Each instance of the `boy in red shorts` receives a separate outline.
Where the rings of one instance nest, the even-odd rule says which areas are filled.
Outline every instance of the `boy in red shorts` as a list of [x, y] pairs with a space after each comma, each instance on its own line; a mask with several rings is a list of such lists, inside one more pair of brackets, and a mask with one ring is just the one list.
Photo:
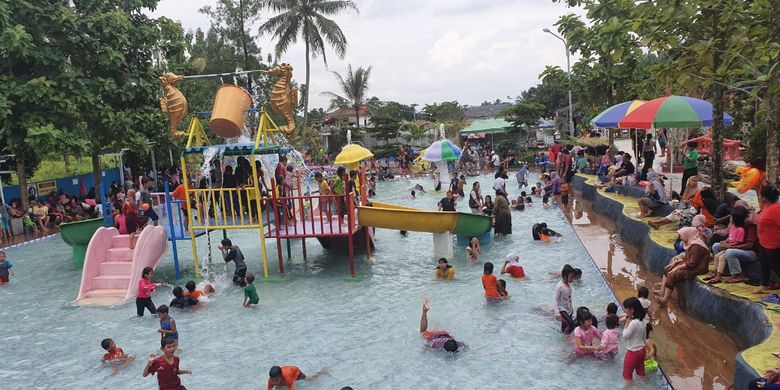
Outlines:
[[163, 353], [162, 357], [154, 354], [150, 354], [146, 365], [143, 372], [144, 377], [156, 374], [160, 390], [187, 390], [182, 384], [179, 375], [184, 374], [192, 374], [191, 370], [181, 370], [179, 367], [180, 358], [174, 355], [178, 344], [176, 339], [169, 337], [164, 337], [161, 342], [161, 349]]

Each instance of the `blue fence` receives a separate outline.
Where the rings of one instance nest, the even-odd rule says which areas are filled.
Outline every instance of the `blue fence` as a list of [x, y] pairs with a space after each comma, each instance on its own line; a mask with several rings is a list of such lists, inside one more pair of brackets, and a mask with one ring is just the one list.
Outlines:
[[[84, 187], [87, 191], [96, 184], [92, 172], [86, 174], [61, 178], [52, 181], [56, 182], [56, 191], [63, 190], [67, 193], [76, 196], [81, 195], [81, 183], [83, 182]], [[102, 171], [102, 176], [101, 180], [106, 183], [107, 189], [114, 180], [120, 185], [120, 176], [118, 168], [107, 169]], [[20, 190], [18, 185], [12, 186], [3, 186], [3, 195], [7, 202], [20, 198]], [[39, 198], [45, 198], [52, 189], [42, 189], [38, 191], [38, 183], [28, 183], [28, 188], [34, 184]], [[50, 181], [43, 183], [50, 183]]]

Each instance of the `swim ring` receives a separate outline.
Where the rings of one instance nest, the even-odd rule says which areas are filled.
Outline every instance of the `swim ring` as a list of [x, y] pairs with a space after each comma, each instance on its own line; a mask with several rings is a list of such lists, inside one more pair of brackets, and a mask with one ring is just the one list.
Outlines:
[[741, 176], [740, 180], [732, 182], [731, 185], [736, 188], [739, 193], [744, 193], [752, 189], [758, 185], [761, 179], [761, 172], [759, 169], [752, 167], [750, 165], [743, 167], [738, 167], [735, 172]]

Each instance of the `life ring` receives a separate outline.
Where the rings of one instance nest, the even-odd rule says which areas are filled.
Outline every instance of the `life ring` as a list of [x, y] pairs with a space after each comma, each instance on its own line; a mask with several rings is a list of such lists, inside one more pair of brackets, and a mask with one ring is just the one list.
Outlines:
[[743, 167], [738, 167], [735, 172], [741, 176], [740, 180], [730, 183], [735, 187], [739, 193], [744, 193], [752, 189], [758, 185], [761, 179], [762, 174], [760, 170], [756, 168], [749, 166]]

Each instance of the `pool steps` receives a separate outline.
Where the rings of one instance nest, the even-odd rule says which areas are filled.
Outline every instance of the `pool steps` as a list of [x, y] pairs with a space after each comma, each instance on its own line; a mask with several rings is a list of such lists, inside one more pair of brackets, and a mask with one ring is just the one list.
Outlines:
[[123, 303], [135, 296], [137, 289], [137, 282], [143, 269], [148, 266], [155, 268], [162, 256], [167, 250], [167, 230], [163, 227], [147, 226], [136, 237], [136, 245], [134, 249], [130, 248], [129, 235], [121, 234], [114, 228], [100, 228], [94, 234], [88, 246], [82, 273], [82, 279], [79, 294], [76, 302], [80, 304], [101, 305], [114, 305]]

